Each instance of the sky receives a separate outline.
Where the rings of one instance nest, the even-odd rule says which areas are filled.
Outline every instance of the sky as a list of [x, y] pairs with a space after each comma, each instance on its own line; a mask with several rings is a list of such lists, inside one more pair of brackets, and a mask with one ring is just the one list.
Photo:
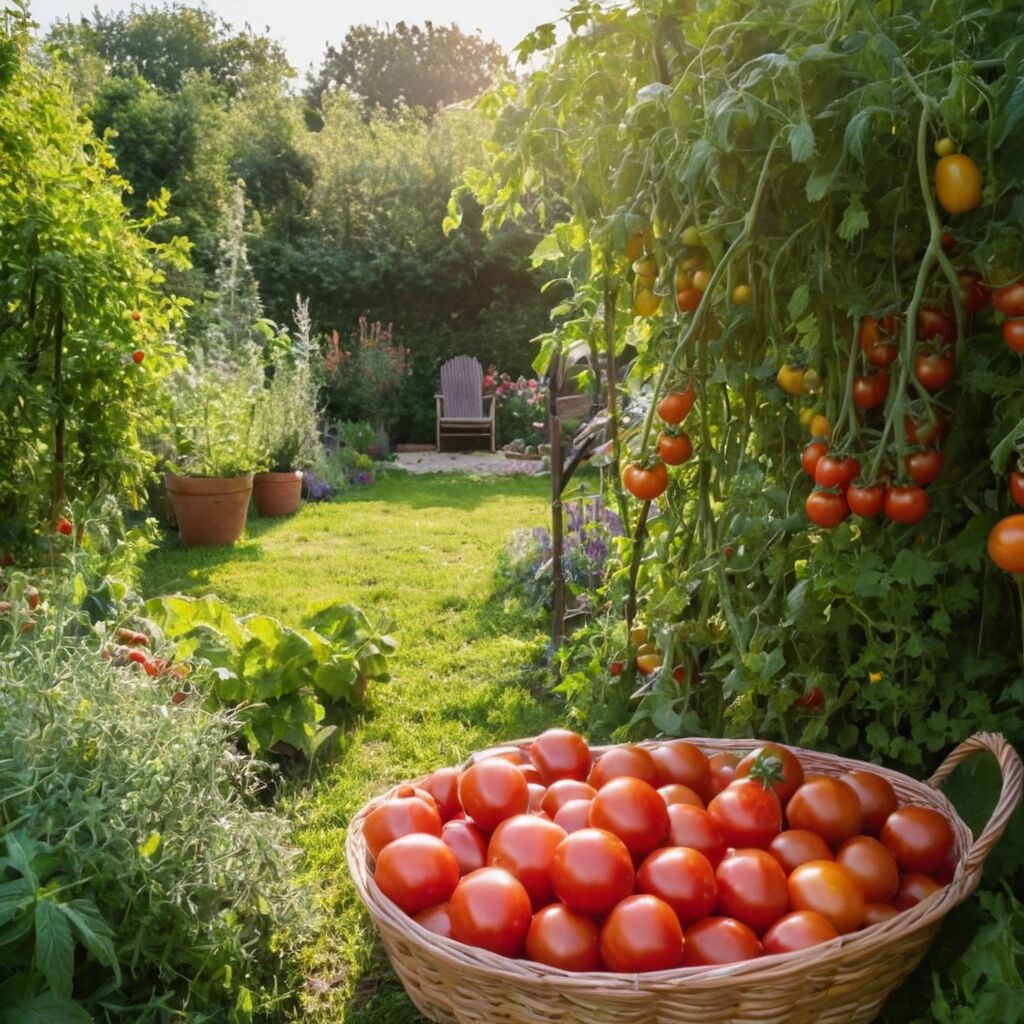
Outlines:
[[[479, 29], [485, 38], [495, 40], [508, 51], [538, 24], [555, 21], [569, 0], [515, 0], [511, 3], [476, 0], [373, 0], [368, 7], [364, 4], [342, 3], [335, 7], [321, 0], [207, 0], [206, 7], [237, 28], [247, 23], [257, 32], [264, 31], [283, 45], [292, 63], [302, 73], [312, 64], [319, 65], [326, 43], [340, 44], [350, 26], [357, 24], [393, 25], [400, 21], [421, 24], [427, 20], [442, 25], [456, 23], [465, 33]], [[45, 30], [57, 19], [86, 17], [97, 7], [104, 12], [128, 10], [131, 0], [30, 0], [31, 17]], [[145, 6], [162, 6], [162, 0], [151, 0]]]

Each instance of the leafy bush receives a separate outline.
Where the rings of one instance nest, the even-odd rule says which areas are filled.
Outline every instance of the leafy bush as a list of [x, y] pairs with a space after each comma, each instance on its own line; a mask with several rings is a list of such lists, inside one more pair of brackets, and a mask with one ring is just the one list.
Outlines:
[[269, 616], [257, 614], [236, 618], [224, 602], [212, 595], [197, 599], [178, 595], [151, 599], [146, 606], [148, 616], [174, 645], [178, 659], [189, 660], [212, 672], [211, 687], [202, 694], [209, 709], [232, 708], [249, 749], [265, 753], [285, 744], [310, 756], [336, 735], [342, 711], [363, 703], [369, 682], [388, 680], [387, 658], [395, 649], [394, 641], [374, 627], [360, 610], [350, 605], [328, 605], [309, 617], [306, 628], [289, 628]]
[[271, 471], [286, 471], [304, 468], [312, 464], [319, 453], [317, 401], [318, 390], [313, 369], [308, 359], [297, 353], [277, 350], [273, 354], [271, 373], [259, 405], [257, 427], [260, 448], [265, 452], [266, 462]]
[[277, 980], [287, 969], [282, 938], [286, 931], [303, 932], [308, 922], [285, 841], [287, 823], [263, 805], [267, 770], [233, 748], [238, 725], [228, 713], [201, 708], [196, 702], [171, 705], [166, 682], [151, 679], [135, 664], [120, 669], [98, 657], [93, 633], [71, 636], [56, 613], [46, 616], [33, 633], [21, 635], [0, 619], [0, 881], [4, 895], [0, 934], [5, 952], [0, 969], [0, 1018], [6, 1022], [48, 1021], [155, 1024], [173, 1019], [222, 1020], [238, 1024], [258, 1019], [278, 1019], [286, 996]]

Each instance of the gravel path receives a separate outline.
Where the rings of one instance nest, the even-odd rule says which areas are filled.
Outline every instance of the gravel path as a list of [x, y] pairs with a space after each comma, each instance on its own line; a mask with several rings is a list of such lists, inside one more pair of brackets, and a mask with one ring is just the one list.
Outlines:
[[417, 474], [442, 473], [463, 473], [483, 475], [533, 475], [542, 464], [540, 459], [523, 460], [506, 458], [503, 453], [473, 452], [428, 452], [400, 452], [389, 466]]

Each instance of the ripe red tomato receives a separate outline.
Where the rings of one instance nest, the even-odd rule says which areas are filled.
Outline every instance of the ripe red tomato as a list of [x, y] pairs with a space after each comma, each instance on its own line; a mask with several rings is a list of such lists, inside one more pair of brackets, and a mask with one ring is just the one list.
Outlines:
[[898, 345], [891, 343], [884, 343], [873, 346], [867, 354], [867, 358], [870, 363], [882, 370], [889, 370], [898, 358], [899, 352]]
[[870, 518], [876, 516], [882, 511], [884, 500], [884, 491], [881, 486], [875, 485], [864, 487], [859, 487], [851, 484], [846, 491], [845, 495], [849, 509], [853, 513], [864, 518]]
[[934, 340], [943, 345], [949, 345], [956, 341], [956, 321], [937, 308], [928, 306], [921, 306], [918, 311], [917, 322], [917, 339], [925, 342]]
[[653, 895], [641, 894], [627, 897], [615, 906], [603, 924], [600, 935], [601, 958], [609, 971], [627, 973], [667, 970], [678, 967], [682, 964], [684, 935], [676, 914], [665, 902]]
[[890, 904], [874, 903], [866, 903], [865, 909], [864, 919], [862, 923], [862, 927], [868, 927], [890, 919], [895, 916], [898, 912], [896, 908]]
[[822, 441], [813, 441], [806, 445], [802, 452], [801, 461], [803, 471], [811, 477], [815, 477], [817, 464], [828, 452], [828, 445]]
[[455, 855], [462, 875], [466, 875], [486, 865], [487, 845], [487, 835], [472, 822], [464, 818], [447, 821], [441, 831], [441, 838]]
[[890, 316], [884, 318], [885, 324], [880, 324], [874, 317], [868, 316], [862, 319], [859, 332], [859, 345], [870, 363], [878, 367], [887, 370], [898, 357], [898, 346], [881, 341], [880, 333], [883, 329], [887, 335], [892, 335], [896, 328], [895, 318]]
[[822, 707], [824, 703], [824, 694], [820, 687], [815, 686], [805, 693], [800, 695], [793, 700], [792, 707], [805, 711], [811, 711], [816, 710]]
[[942, 471], [944, 464], [944, 456], [942, 452], [934, 449], [926, 449], [912, 452], [906, 455], [904, 461], [907, 476], [918, 485], [926, 486], [938, 478]]
[[989, 536], [987, 544], [989, 556], [998, 567], [1009, 573], [1024, 573], [1024, 514], [1018, 513], [1006, 517], [994, 526]]
[[805, 829], [789, 829], [779, 833], [767, 847], [767, 852], [777, 860], [787, 876], [802, 864], [817, 860], [832, 860], [832, 852], [825, 840], [817, 834]]
[[363, 833], [371, 856], [376, 859], [385, 846], [400, 836], [412, 833], [423, 833], [439, 837], [441, 833], [441, 821], [436, 805], [411, 795], [391, 798], [377, 805], [369, 814], [364, 822]]
[[606, 783], [614, 778], [626, 776], [642, 779], [654, 788], [661, 784], [657, 766], [651, 754], [644, 747], [628, 744], [613, 747], [600, 756], [594, 763], [587, 780], [592, 787], [599, 790]]
[[420, 784], [421, 788], [431, 795], [437, 803], [442, 822], [448, 821], [462, 810], [458, 795], [459, 770], [451, 767], [437, 769]]
[[677, 291], [677, 303], [678, 307], [681, 312], [692, 312], [696, 310], [700, 304], [704, 294], [702, 290], [695, 288], [685, 288]]
[[779, 919], [762, 937], [765, 955], [781, 954], [795, 952], [837, 938], [839, 934], [829, 921], [813, 911], [803, 910], [792, 912]]
[[602, 967], [599, 939], [600, 928], [592, 919], [561, 904], [556, 903], [545, 907], [535, 914], [530, 924], [525, 943], [526, 956], [530, 960], [568, 971], [599, 971]]
[[617, 836], [599, 829], [587, 828], [568, 835], [557, 848], [551, 866], [551, 881], [557, 897], [570, 908], [592, 916], [603, 916], [633, 891], [635, 873], [632, 859], [627, 847]]
[[683, 740], [675, 740], [660, 744], [650, 750], [650, 755], [655, 763], [661, 784], [676, 783], [688, 787], [705, 799], [708, 784], [710, 780], [710, 768], [707, 756], [696, 746]]
[[572, 800], [590, 800], [595, 796], [597, 791], [587, 783], [576, 779], [564, 778], [553, 783], [547, 788], [540, 808], [553, 819], [561, 807]]
[[712, 819], [718, 827], [727, 846], [764, 848], [782, 830], [782, 813], [780, 801], [771, 788], [766, 789], [760, 781], [748, 778], [738, 778], [710, 801], [707, 810]]
[[849, 516], [850, 510], [845, 496], [841, 493], [836, 493], [831, 491], [815, 490], [806, 498], [805, 509], [808, 519], [817, 526], [828, 529], [835, 528]]
[[791, 873], [787, 881], [789, 900], [794, 910], [810, 910], [823, 916], [842, 935], [860, 927], [863, 920], [865, 903], [864, 894], [854, 876], [844, 867], [833, 861], [814, 861], [800, 866]]
[[930, 392], [937, 392], [943, 389], [952, 379], [954, 372], [954, 360], [951, 352], [944, 350], [930, 353], [920, 352], [915, 356], [914, 373], [921, 385]]
[[818, 461], [815, 468], [814, 477], [815, 481], [820, 487], [827, 488], [839, 487], [848, 482], [844, 464], [846, 460], [830, 455], [824, 455]]
[[73, 525], [65, 516], [61, 515], [57, 519], [55, 527], [56, 532], [65, 536], [70, 536], [73, 532]]
[[896, 863], [890, 852], [875, 838], [859, 834], [845, 841], [836, 853], [835, 861], [848, 870], [860, 886], [867, 902], [889, 903], [895, 895], [899, 886], [899, 871]]
[[645, 501], [653, 500], [662, 494], [667, 487], [668, 481], [667, 470], [663, 462], [659, 462], [647, 469], [638, 463], [629, 464], [623, 471], [622, 477], [624, 486], [637, 499]]
[[659, 846], [668, 833], [669, 821], [666, 803], [660, 794], [648, 783], [632, 777], [620, 777], [610, 781], [600, 788], [590, 804], [590, 827], [606, 830], [619, 837], [634, 857], [642, 857]]
[[675, 804], [668, 807], [669, 821], [668, 845], [675, 847], [686, 847], [702, 853], [713, 867], [717, 866], [725, 855], [726, 844], [717, 825], [706, 811], [691, 805]]
[[509, 818], [499, 824], [492, 835], [487, 849], [487, 861], [490, 866], [504, 868], [521, 882], [529, 894], [534, 910], [553, 902], [554, 895], [550, 879], [550, 870], [555, 851], [568, 833], [553, 822], [528, 814]]
[[[958, 291], [962, 307], [967, 315], [974, 315], [988, 306], [992, 300], [989, 289], [983, 282], [982, 277], [978, 272], [967, 270], [960, 270], [958, 274]], [[952, 314], [952, 302], [948, 303], [950, 313]]]
[[1019, 507], [1024, 507], [1024, 472], [1015, 469], [1010, 475], [1009, 484], [1010, 493], [1013, 500]]
[[1024, 281], [1017, 281], [996, 289], [992, 296], [992, 301], [997, 310], [1008, 318], [1015, 318], [1024, 317]]
[[872, 772], [861, 770], [853, 770], [840, 777], [856, 794], [862, 811], [862, 831], [875, 836], [879, 834], [886, 819], [897, 808], [897, 799], [894, 789], [886, 779]]
[[917, 523], [926, 516], [930, 508], [930, 500], [926, 491], [916, 486], [898, 486], [887, 489], [884, 500], [885, 515], [892, 521], [904, 524], [910, 524]]
[[658, 792], [668, 807], [677, 804], [686, 804], [704, 809], [705, 805], [699, 794], [689, 787], [678, 783], [670, 783], [659, 788]]
[[414, 920], [421, 926], [434, 933], [446, 938], [452, 938], [450, 911], [450, 905], [447, 901], [422, 911], [414, 915]]
[[739, 849], [725, 857], [715, 871], [719, 912], [743, 922], [760, 935], [789, 910], [786, 875], [776, 860], [762, 849]]
[[671, 392], [662, 397], [656, 407], [657, 414], [666, 424], [677, 425], [683, 422], [689, 413], [696, 397], [692, 381], [687, 382], [686, 388], [681, 391]]
[[739, 761], [737, 756], [728, 752], [721, 752], [710, 756], [708, 760], [710, 774], [708, 783], [707, 798], [712, 798], [727, 787], [734, 780], [735, 768]]
[[657, 444], [658, 455], [666, 465], [682, 465], [692, 457], [693, 447], [689, 435], [684, 432], [678, 434], [673, 436], [665, 433], [660, 433]]
[[791, 828], [810, 830], [821, 836], [830, 846], [837, 847], [848, 838], [860, 832], [862, 819], [859, 801], [855, 792], [841, 780], [824, 775], [811, 777], [798, 789], [789, 802], [786, 812], [788, 822]]
[[904, 806], [893, 811], [886, 820], [880, 834], [881, 841], [893, 856], [902, 871], [929, 873], [940, 868], [954, 847], [954, 835], [952, 827], [944, 816], [931, 808], [915, 806]]
[[782, 778], [771, 785], [783, 808], [797, 788], [803, 783], [804, 775], [802, 767], [797, 757], [788, 748], [778, 744], [769, 743], [755, 749], [745, 756], [736, 767], [735, 778], [746, 778], [757, 763], [759, 758], [775, 759], [782, 774]]
[[879, 369], [868, 376], [859, 376], [855, 378], [853, 385], [853, 400], [855, 405], [862, 410], [869, 410], [884, 404], [888, 392], [889, 384], [889, 379], [887, 371]]
[[762, 955], [762, 946], [756, 935], [748, 926], [737, 920], [726, 917], [708, 917], [686, 929], [683, 962], [683, 967], [722, 965], [752, 959]]
[[1017, 318], [1004, 321], [1002, 325], [1002, 335], [1005, 343], [1014, 353], [1024, 353], [1024, 319]]
[[591, 768], [591, 755], [589, 747], [583, 737], [574, 732], [564, 729], [554, 728], [548, 730], [537, 737], [529, 747], [530, 756], [540, 775], [540, 781], [548, 787], [560, 779], [585, 780]]
[[374, 873], [376, 883], [385, 895], [408, 914], [413, 915], [448, 900], [459, 883], [459, 866], [455, 856], [446, 844], [437, 836], [420, 833], [411, 833], [397, 838], [381, 850]]
[[899, 889], [893, 901], [893, 905], [897, 911], [904, 911], [909, 909], [941, 889], [941, 885], [927, 874], [912, 872], [901, 875]]
[[464, 810], [480, 828], [487, 832], [493, 831], [501, 821], [518, 814], [525, 814], [529, 807], [529, 793], [527, 781], [517, 767], [501, 757], [490, 757], [474, 763], [461, 774], [459, 782], [459, 797]]
[[652, 894], [667, 903], [677, 915], [681, 924], [685, 927], [707, 916], [714, 910], [717, 894], [715, 870], [704, 854], [691, 848], [677, 847], [664, 847], [653, 852], [643, 861], [637, 873], [636, 886], [638, 892]]
[[567, 834], [579, 831], [589, 827], [589, 816], [592, 799], [573, 799], [563, 804], [553, 817], [554, 823], [565, 830]]
[[500, 955], [516, 957], [522, 949], [532, 916], [532, 906], [526, 889], [515, 877], [501, 868], [484, 867], [462, 878], [451, 895], [450, 910], [453, 938], [461, 942], [489, 950]]

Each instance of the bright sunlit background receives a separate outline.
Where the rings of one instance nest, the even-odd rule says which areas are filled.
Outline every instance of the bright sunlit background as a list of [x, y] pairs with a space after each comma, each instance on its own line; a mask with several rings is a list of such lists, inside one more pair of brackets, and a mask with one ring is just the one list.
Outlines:
[[[340, 44], [351, 25], [373, 23], [382, 27], [402, 21], [418, 25], [429, 19], [440, 26], [455, 23], [465, 32], [479, 30], [486, 39], [494, 39], [508, 51], [537, 25], [557, 19], [569, 0], [517, 0], [513, 3], [491, 4], [475, 0], [377, 0], [369, 5], [345, 3], [332, 8], [319, 0], [212, 0], [204, 5], [237, 28], [248, 24], [256, 31], [268, 30], [269, 34], [283, 44], [294, 66], [302, 73], [312, 64], [319, 65], [326, 43]], [[30, 5], [33, 17], [45, 30], [55, 20], [67, 17], [77, 18], [89, 15], [97, 7], [103, 12], [126, 10], [133, 4], [128, 0], [38, 0]]]

